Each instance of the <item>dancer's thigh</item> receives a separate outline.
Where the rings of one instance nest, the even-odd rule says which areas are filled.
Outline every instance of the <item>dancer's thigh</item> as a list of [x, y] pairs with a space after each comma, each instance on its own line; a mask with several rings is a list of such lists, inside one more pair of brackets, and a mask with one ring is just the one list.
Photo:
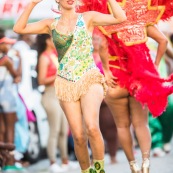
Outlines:
[[104, 93], [103, 88], [101, 84], [93, 84], [89, 89], [87, 93], [81, 97], [81, 105], [82, 111], [84, 118], [85, 122], [87, 126], [90, 125], [90, 126], [96, 124], [98, 125], [99, 120], [99, 116], [100, 106], [103, 100], [103, 97]]
[[129, 111], [129, 99], [128, 101], [129, 94], [127, 90], [118, 86], [115, 87], [117, 88], [109, 88], [109, 89], [106, 96], [105, 100], [107, 104], [111, 111], [115, 121], [116, 125], [121, 128], [121, 127], [130, 126], [131, 123]]
[[127, 89], [123, 88], [118, 85], [117, 84], [115, 88], [109, 87], [108, 92], [107, 90], [106, 101], [107, 99], [110, 100], [115, 100], [113, 99], [117, 100], [115, 99], [127, 98], [129, 95], [129, 93]]
[[132, 122], [134, 126], [137, 125], [142, 125], [143, 123], [148, 124], [148, 108], [146, 106], [142, 106], [142, 104], [137, 101], [134, 97], [129, 97], [129, 103], [130, 113], [132, 118]]
[[73, 135], [78, 136], [84, 135], [83, 121], [80, 102], [81, 101], [71, 102], [60, 101], [60, 104], [64, 112], [70, 127], [71, 131]]

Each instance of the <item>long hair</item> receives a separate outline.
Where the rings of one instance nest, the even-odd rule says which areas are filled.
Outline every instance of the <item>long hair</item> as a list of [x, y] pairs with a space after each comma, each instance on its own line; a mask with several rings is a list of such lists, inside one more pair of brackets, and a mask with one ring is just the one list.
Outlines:
[[52, 37], [48, 34], [41, 34], [37, 35], [36, 39], [36, 43], [37, 57], [37, 64], [36, 69], [38, 73], [38, 68], [39, 58], [44, 51], [45, 51], [47, 46], [46, 41], [46, 40], [51, 38]]
[[36, 40], [36, 44], [38, 55], [37, 54], [38, 58], [39, 58], [41, 54], [45, 51], [47, 46], [46, 41], [46, 40], [51, 38], [52, 37], [48, 34], [39, 34], [38, 36], [37, 34]]

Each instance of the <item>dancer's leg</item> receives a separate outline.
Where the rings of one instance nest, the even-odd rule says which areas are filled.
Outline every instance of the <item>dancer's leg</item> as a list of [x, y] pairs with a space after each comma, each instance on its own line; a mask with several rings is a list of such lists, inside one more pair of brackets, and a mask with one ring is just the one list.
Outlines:
[[89, 140], [93, 154], [93, 158], [96, 159], [100, 159], [100, 160], [104, 158], [104, 147], [103, 140], [99, 127], [99, 112], [101, 103], [103, 99], [103, 89], [101, 85], [97, 84], [91, 86], [87, 94], [81, 97], [81, 105], [85, 123]]
[[129, 112], [128, 98], [128, 94], [127, 90], [124, 89], [117, 86], [116, 88], [110, 88], [105, 99], [111, 111], [115, 121], [117, 128], [117, 129], [119, 140], [124, 151], [129, 162], [135, 160], [133, 150], [133, 143], [130, 128], [131, 122]]
[[93, 85], [92, 85], [87, 93], [81, 97], [81, 104], [82, 112], [84, 117], [84, 121], [86, 126], [87, 133], [91, 147], [92, 152], [93, 156], [93, 160], [96, 165], [95, 164], [96, 171], [100, 171], [100, 170], [104, 169], [104, 144], [102, 136], [100, 131], [99, 124], [99, 112], [101, 103], [103, 99], [103, 87], [99, 84], [95, 84]]
[[66, 102], [60, 101], [60, 104], [67, 118], [71, 131], [73, 136], [74, 142], [75, 153], [80, 165], [82, 170], [85, 170], [89, 168], [90, 166], [90, 160], [88, 150], [88, 141], [86, 133], [81, 110], [81, 106], [80, 101], [74, 102]]
[[151, 148], [151, 137], [148, 124], [148, 110], [145, 106], [144, 109], [141, 104], [138, 102], [137, 102], [135, 98], [131, 97], [129, 97], [129, 101], [130, 113], [132, 117], [132, 122], [137, 138], [139, 144], [143, 157], [144, 158], [149, 157], [149, 153]]
[[150, 162], [149, 161], [151, 145], [151, 137], [148, 124], [148, 110], [145, 106], [144, 109], [141, 104], [134, 99], [136, 98], [130, 97], [129, 98], [129, 103], [130, 111], [132, 118], [132, 123], [137, 137], [138, 141], [142, 154], [143, 159], [142, 168], [142, 172], [145, 173], [149, 173]]
[[99, 117], [100, 121], [100, 129], [102, 133], [103, 137], [106, 142], [108, 150], [109, 156], [110, 156], [111, 164], [113, 164], [117, 162], [116, 158], [116, 154], [118, 149], [118, 137], [116, 125], [115, 126], [114, 120], [109, 108], [105, 102], [103, 101], [100, 108], [100, 113]]

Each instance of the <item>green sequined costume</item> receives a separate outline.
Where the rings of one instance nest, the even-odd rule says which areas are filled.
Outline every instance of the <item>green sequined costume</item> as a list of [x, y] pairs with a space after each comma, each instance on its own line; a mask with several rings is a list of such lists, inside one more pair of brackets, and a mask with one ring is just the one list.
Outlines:
[[92, 54], [93, 54], [92, 35], [87, 29], [82, 14], [79, 14], [73, 34], [68, 35], [64, 35], [57, 31], [56, 27], [60, 18], [55, 19], [52, 25], [52, 34], [54, 43], [58, 53], [58, 59], [59, 63], [58, 67], [57, 78], [55, 81], [56, 94], [59, 99], [65, 101], [76, 101], [80, 99], [81, 95], [86, 94], [89, 88], [92, 84], [99, 83], [103, 85], [105, 93], [106, 91], [106, 87], [104, 77], [99, 71], [94, 62]]

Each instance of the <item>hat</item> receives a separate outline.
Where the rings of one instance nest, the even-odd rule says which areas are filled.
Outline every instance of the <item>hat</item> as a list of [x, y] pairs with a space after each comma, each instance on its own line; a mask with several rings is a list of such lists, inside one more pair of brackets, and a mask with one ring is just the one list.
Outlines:
[[15, 39], [11, 39], [6, 37], [4, 37], [0, 39], [0, 44], [3, 43], [9, 44], [13, 44], [17, 41]]

